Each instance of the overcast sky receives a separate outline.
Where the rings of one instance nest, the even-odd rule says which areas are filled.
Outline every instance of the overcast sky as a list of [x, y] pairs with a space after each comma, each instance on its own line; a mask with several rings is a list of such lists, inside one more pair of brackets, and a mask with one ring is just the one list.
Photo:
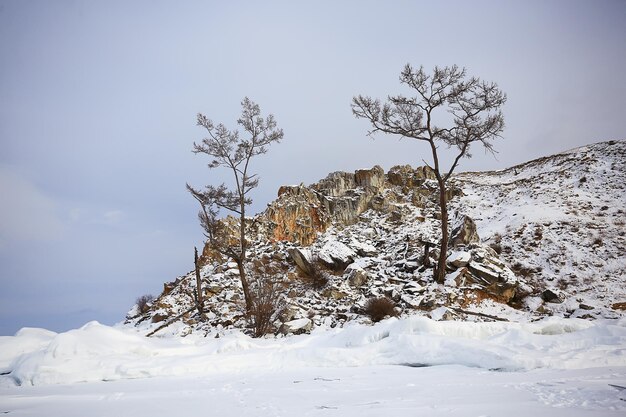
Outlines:
[[206, 169], [207, 160], [191, 153], [192, 143], [202, 139], [203, 132], [194, 123], [198, 112], [234, 128], [244, 95], [259, 103], [264, 113], [272, 112], [285, 133], [283, 141], [253, 163], [261, 178], [252, 211], [263, 210], [281, 184], [312, 183], [332, 171], [404, 164], [419, 165], [428, 154], [424, 144], [387, 137], [366, 138], [367, 123], [351, 116], [350, 99], [358, 93], [379, 97], [404, 92], [397, 79], [404, 64], [432, 66], [457, 64], [485, 80], [496, 82], [507, 93], [505, 137], [496, 144], [497, 158], [474, 149], [474, 158], [462, 161], [461, 170], [497, 169], [588, 143], [626, 137], [626, 1], [248, 1], [64, 1], [0, 0], [0, 332], [8, 335], [25, 326], [65, 330], [94, 319], [109, 324], [120, 321], [139, 295], [160, 292], [162, 284], [193, 269], [193, 247], [202, 243], [195, 202], [185, 190], [186, 181], [196, 186], [222, 183], [226, 174]]

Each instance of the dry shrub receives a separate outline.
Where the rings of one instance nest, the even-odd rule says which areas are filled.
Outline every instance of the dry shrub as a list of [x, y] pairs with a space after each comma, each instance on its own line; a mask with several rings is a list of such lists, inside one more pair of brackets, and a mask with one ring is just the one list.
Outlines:
[[503, 252], [503, 248], [501, 244], [493, 242], [489, 244], [489, 247], [492, 249], [499, 255]]
[[274, 329], [272, 324], [276, 318], [284, 309], [286, 304], [283, 296], [284, 288], [278, 269], [268, 265], [263, 265], [259, 263], [254, 263], [252, 270], [249, 276], [250, 282], [252, 302], [252, 309], [249, 317], [254, 337], [260, 337], [271, 332]]
[[524, 265], [519, 262], [517, 262], [511, 266], [511, 268], [515, 274], [519, 276], [526, 277], [532, 276], [534, 271], [533, 268], [524, 266]]
[[138, 310], [140, 314], [144, 314], [148, 312], [155, 297], [149, 294], [146, 294], [141, 296], [136, 299], [136, 304], [138, 308]]
[[396, 316], [395, 305], [391, 300], [385, 297], [380, 297], [376, 298], [370, 298], [366, 303], [364, 307], [364, 313], [374, 322], [378, 322], [388, 316]]

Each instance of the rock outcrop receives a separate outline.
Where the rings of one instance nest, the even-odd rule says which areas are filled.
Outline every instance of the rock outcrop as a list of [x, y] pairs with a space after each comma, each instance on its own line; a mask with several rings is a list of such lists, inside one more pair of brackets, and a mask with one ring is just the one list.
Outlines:
[[310, 245], [317, 237], [318, 233], [322, 233], [328, 228], [332, 221], [327, 209], [321, 202], [318, 194], [307, 187], [301, 186], [284, 186], [279, 189], [278, 199], [271, 203], [263, 214], [260, 223], [265, 224], [267, 237], [274, 241], [292, 241], [304, 246]]
[[[353, 320], [365, 320], [363, 309], [367, 300], [383, 297], [392, 301], [400, 314], [423, 314], [438, 319], [493, 320], [529, 315], [536, 317], [554, 314], [585, 318], [626, 316], [624, 285], [617, 284], [624, 275], [623, 263], [619, 262], [626, 237], [618, 229], [624, 225], [622, 205], [609, 202], [622, 197], [626, 175], [619, 169], [626, 155], [626, 143], [604, 143], [537, 161], [507, 171], [454, 175], [446, 193], [452, 222], [445, 285], [434, 282], [433, 271], [440, 241], [439, 192], [433, 171], [427, 167], [394, 166], [386, 175], [380, 167], [348, 173], [336, 171], [314, 185], [283, 186], [265, 212], [249, 220], [250, 262], [269, 266], [271, 277], [250, 275], [254, 286], [267, 289], [268, 278], [273, 294], [265, 299], [282, 303], [271, 324], [272, 332], [287, 334], [307, 332], [316, 327], [337, 327]], [[145, 313], [133, 309], [128, 322], [151, 331], [175, 318], [180, 324], [171, 328], [181, 336], [193, 331], [218, 332], [232, 328], [246, 328], [248, 324], [237, 265], [206, 247], [203, 253], [202, 288], [206, 302], [204, 318], [197, 313], [193, 298], [196, 282], [193, 272], [167, 284]], [[226, 218], [226, 226], [235, 232], [238, 219]], [[601, 297], [592, 298], [596, 287], [602, 287]], [[567, 191], [560, 204], [556, 197], [562, 189]], [[532, 210], [517, 205], [535, 202]], [[610, 194], [590, 188], [592, 182]], [[549, 207], [547, 218], [542, 218], [542, 207]], [[610, 271], [598, 282], [598, 271]], [[550, 184], [541, 183], [548, 176]]]

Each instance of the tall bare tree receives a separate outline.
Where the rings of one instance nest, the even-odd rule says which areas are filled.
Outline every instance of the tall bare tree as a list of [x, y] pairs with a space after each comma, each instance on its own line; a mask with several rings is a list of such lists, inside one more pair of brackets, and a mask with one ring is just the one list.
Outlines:
[[[193, 152], [205, 154], [213, 159], [208, 165], [210, 169], [222, 167], [230, 171], [235, 185], [230, 188], [223, 184], [218, 186], [208, 185], [202, 190], [196, 189], [187, 184], [187, 189], [200, 204], [199, 219], [210, 247], [235, 261], [237, 265], [246, 303], [246, 310], [249, 315], [253, 308], [253, 299], [245, 267], [247, 256], [248, 242], [246, 238], [246, 207], [252, 203], [249, 193], [258, 186], [259, 176], [250, 173], [250, 162], [253, 157], [266, 153], [270, 144], [281, 141], [284, 132], [278, 127], [272, 114], [263, 119], [259, 106], [246, 97], [241, 103], [242, 109], [241, 117], [236, 122], [244, 130], [241, 137], [239, 130], [229, 130], [222, 124], [215, 125], [212, 121], [202, 114], [197, 114], [197, 125], [205, 129], [208, 134], [200, 143], [194, 143]], [[238, 216], [238, 232], [235, 238], [226, 223], [218, 218], [220, 208]]]
[[[432, 168], [435, 174], [439, 190], [439, 204], [441, 216], [441, 237], [440, 254], [435, 272], [436, 280], [442, 284], [445, 277], [445, 269], [448, 246], [448, 217], [446, 197], [446, 184], [462, 157], [470, 157], [470, 146], [475, 143], [481, 143], [487, 151], [494, 152], [490, 141], [499, 137], [504, 128], [504, 119], [500, 108], [506, 101], [506, 96], [495, 83], [484, 82], [475, 77], [466, 77], [466, 69], [455, 66], [441, 68], [435, 67], [432, 74], [427, 74], [422, 67], [417, 70], [407, 63], [400, 75], [400, 83], [409, 87], [412, 91], [412, 96], [389, 96], [386, 102], [360, 95], [353, 98], [352, 105], [353, 114], [358, 118], [368, 119], [372, 126], [369, 135], [379, 132], [387, 133], [425, 142], [429, 145], [432, 156]], [[443, 144], [450, 148], [454, 148], [456, 154], [449, 169], [442, 168], [439, 158], [438, 144]], [[438, 126], [439, 121], [445, 122], [446, 126]]]

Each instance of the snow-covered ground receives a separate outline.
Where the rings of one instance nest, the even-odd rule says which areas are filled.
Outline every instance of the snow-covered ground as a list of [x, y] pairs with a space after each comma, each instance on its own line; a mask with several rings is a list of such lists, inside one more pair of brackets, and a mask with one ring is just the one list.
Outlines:
[[159, 416], [164, 415], [268, 416], [319, 415], [352, 416], [378, 416], [392, 412], [398, 416], [428, 415], [477, 416], [579, 415], [622, 416], [626, 410], [626, 391], [614, 386], [626, 386], [626, 319], [589, 321], [574, 319], [552, 318], [530, 323], [508, 323], [437, 322], [420, 316], [404, 319], [390, 319], [375, 325], [350, 324], [341, 329], [317, 330], [311, 334], [281, 338], [252, 339], [235, 330], [218, 338], [193, 334], [186, 337], [147, 338], [127, 327], [109, 327], [92, 322], [79, 329], [59, 334], [39, 329], [23, 329], [14, 336], [0, 338], [0, 414], [27, 416], [82, 416], [86, 415]]

